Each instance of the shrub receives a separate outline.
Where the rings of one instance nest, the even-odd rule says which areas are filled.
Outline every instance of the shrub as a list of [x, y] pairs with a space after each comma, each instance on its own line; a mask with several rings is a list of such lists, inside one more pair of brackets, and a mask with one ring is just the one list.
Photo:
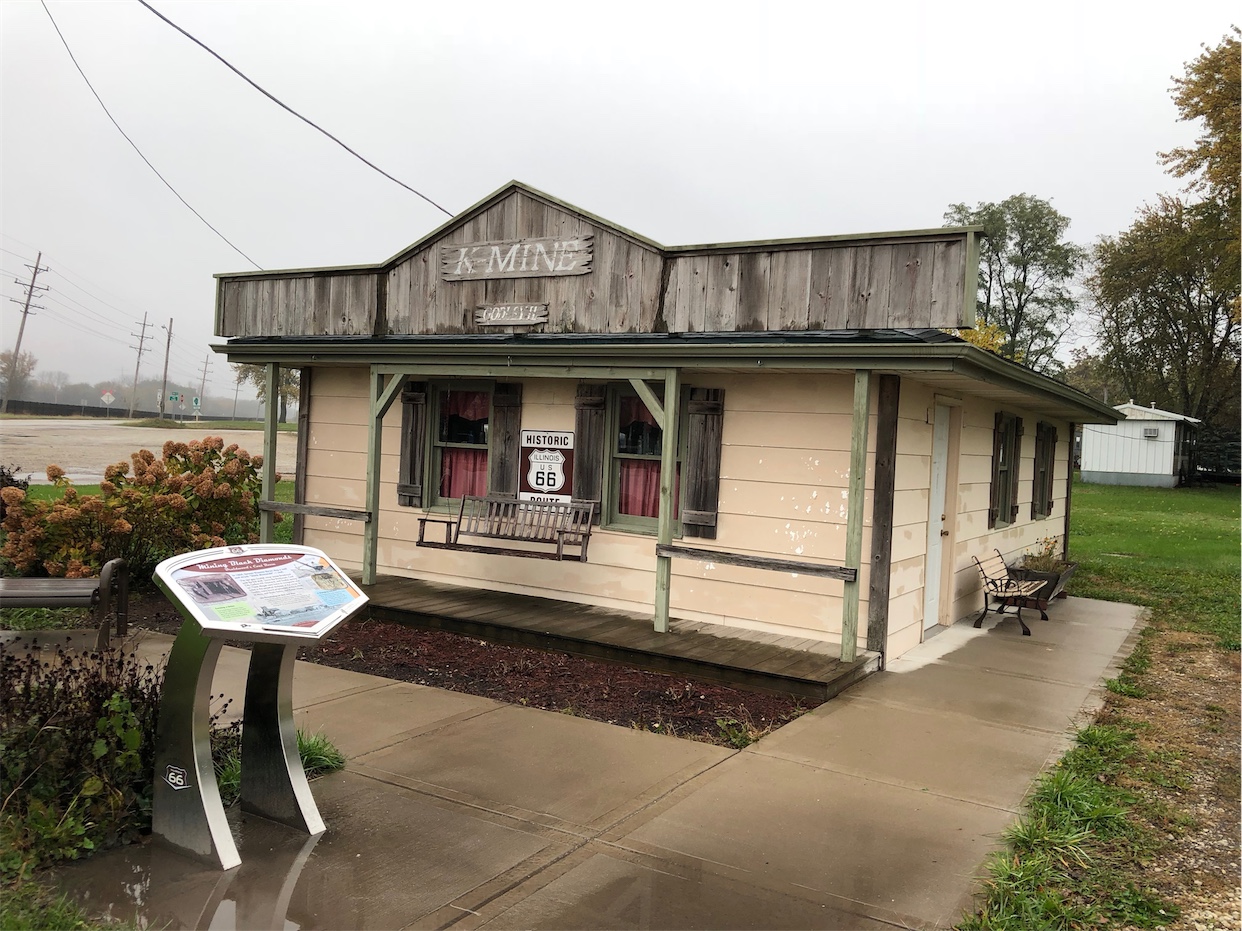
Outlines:
[[74, 578], [96, 575], [108, 560], [122, 556], [129, 562], [132, 579], [147, 579], [158, 562], [169, 556], [196, 549], [257, 541], [261, 456], [253, 457], [233, 444], [225, 448], [221, 437], [207, 437], [200, 441], [165, 443], [160, 460], [146, 449], [131, 454], [132, 466], [124, 462], [107, 467], [99, 495], [79, 495], [57, 465], [48, 466], [47, 477], [65, 492], [59, 500], [33, 501], [17, 487], [0, 490], [8, 510], [2, 526], [7, 535], [0, 553], [21, 574], [43, 573]]
[[72, 655], [61, 648], [52, 653], [11, 653], [0, 646], [0, 783], [6, 791], [0, 807], [0, 876], [10, 879], [28, 876], [35, 868], [66, 859], [74, 859], [86, 851], [131, 841], [150, 824], [155, 729], [162, 676], [154, 667], [117, 652]]
[[[0, 490], [12, 487], [24, 492], [29, 488], [29, 475], [24, 479], [19, 478], [20, 466], [15, 465], [11, 466], [0, 465]], [[0, 522], [5, 517], [6, 505], [0, 496]]]

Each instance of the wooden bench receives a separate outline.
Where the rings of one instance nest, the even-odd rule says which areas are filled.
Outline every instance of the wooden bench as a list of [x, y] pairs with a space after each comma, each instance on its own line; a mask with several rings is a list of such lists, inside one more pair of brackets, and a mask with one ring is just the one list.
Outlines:
[[[585, 562], [595, 509], [595, 502], [576, 502], [570, 503], [525, 501], [499, 496], [463, 496], [457, 517], [424, 517], [419, 519], [418, 546], [482, 553]], [[534, 544], [555, 546], [555, 551], [463, 542], [462, 537], [481, 538], [517, 544]], [[444, 542], [426, 539], [425, 532], [427, 523], [444, 524]]]
[[96, 648], [101, 651], [109, 648], [109, 616], [114, 595], [116, 600], [117, 636], [122, 637], [127, 634], [129, 570], [125, 560], [118, 558], [106, 563], [98, 579], [35, 578], [0, 578], [0, 608], [18, 608], [41, 607], [45, 608], [88, 607], [93, 609], [98, 628]]
[[989, 608], [988, 598], [999, 604], [996, 613], [1001, 614], [1005, 606], [1017, 607], [1017, 618], [1024, 636], [1030, 636], [1031, 632], [1022, 618], [1022, 607], [1038, 607], [1043, 620], [1049, 620], [1044, 608], [1047, 604], [1041, 604], [1035, 596], [1045, 584], [1038, 580], [1023, 580], [1015, 578], [998, 549], [994, 551], [994, 555], [981, 559], [972, 557], [982, 576], [985, 599], [984, 610], [974, 623], [974, 628], [980, 628]]

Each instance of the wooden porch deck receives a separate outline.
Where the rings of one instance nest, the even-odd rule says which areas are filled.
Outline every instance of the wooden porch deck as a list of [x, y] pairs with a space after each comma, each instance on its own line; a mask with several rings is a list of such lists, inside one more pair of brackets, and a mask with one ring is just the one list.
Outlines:
[[879, 654], [863, 651], [850, 663], [840, 662], [838, 644], [770, 635], [722, 626], [673, 620], [669, 634], [655, 633], [650, 615], [573, 604], [544, 598], [453, 586], [393, 576], [380, 576], [373, 585], [362, 586], [371, 601], [368, 606], [371, 617], [471, 635], [497, 642], [542, 648], [668, 673], [691, 676], [738, 687], [803, 696], [825, 700], [879, 670]]

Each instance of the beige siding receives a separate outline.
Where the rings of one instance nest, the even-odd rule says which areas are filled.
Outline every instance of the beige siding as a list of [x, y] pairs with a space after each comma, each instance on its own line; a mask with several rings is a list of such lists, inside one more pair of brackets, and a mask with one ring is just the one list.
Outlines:
[[[701, 384], [726, 390], [717, 540], [685, 543], [741, 553], [787, 557], [840, 565], [844, 560], [848, 497], [851, 376], [713, 376]], [[424, 512], [396, 505], [400, 412], [397, 405], [384, 420], [378, 571], [642, 612], [650, 612], [654, 588], [654, 536], [601, 529], [593, 535], [589, 564], [564, 563], [416, 548], [417, 520]], [[1019, 518], [1012, 527], [987, 530], [994, 402], [963, 400], [958, 489], [949, 489], [947, 506], [958, 505], [945, 558], [951, 578], [949, 616], [957, 619], [982, 609], [979, 581], [970, 558], [996, 547], [1013, 560], [1043, 537], [1062, 535], [1069, 429], [1059, 422], [1054, 509], [1049, 519], [1030, 520], [1036, 415], [1014, 408], [1025, 424], [1020, 463]], [[839, 637], [843, 584], [838, 581], [675, 559], [671, 607], [675, 617], [830, 640]], [[889, 656], [897, 656], [922, 637], [934, 391], [905, 379], [900, 402], [891, 576]], [[361, 369], [316, 369], [307, 460], [307, 501], [355, 509], [365, 507], [366, 373]], [[573, 430], [575, 382], [550, 379], [523, 383], [523, 426], [528, 429]], [[361, 555], [362, 523], [307, 517], [307, 543], [326, 549], [352, 569]], [[869, 553], [873, 454], [869, 452], [864, 553]], [[870, 570], [865, 564], [860, 575], [864, 618]]]
[[[1019, 407], [969, 399], [963, 406], [961, 473], [961, 492], [956, 520], [952, 586], [953, 618], [963, 618], [982, 611], [983, 599], [980, 576], [970, 557], [984, 557], [997, 548], [1009, 563], [1017, 562], [1025, 552], [1036, 550], [1042, 537], [1057, 538], [1059, 548], [1063, 545], [1067, 479], [1071, 444], [1069, 424], [1063, 421], [1052, 421], [1058, 432], [1055, 459], [1052, 514], [1037, 520], [1031, 517], [1036, 425], [1041, 417]], [[1018, 517], [1012, 524], [989, 530], [988, 525], [994, 416], [999, 409], [1022, 416], [1024, 431], [1020, 446], [1019, 465]]]

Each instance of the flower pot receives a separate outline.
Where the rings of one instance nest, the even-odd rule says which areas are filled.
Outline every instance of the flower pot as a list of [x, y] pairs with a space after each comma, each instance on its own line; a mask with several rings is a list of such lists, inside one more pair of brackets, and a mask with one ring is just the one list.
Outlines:
[[1036, 594], [1032, 600], [1039, 602], [1039, 606], [1042, 610], [1054, 598], [1060, 595], [1078, 567], [1077, 562], [1066, 563], [1060, 570], [1051, 570], [1047, 571], [1018, 567], [1012, 570], [1013, 575], [1017, 578], [1024, 581], [1035, 580], [1041, 581], [1045, 584]]

